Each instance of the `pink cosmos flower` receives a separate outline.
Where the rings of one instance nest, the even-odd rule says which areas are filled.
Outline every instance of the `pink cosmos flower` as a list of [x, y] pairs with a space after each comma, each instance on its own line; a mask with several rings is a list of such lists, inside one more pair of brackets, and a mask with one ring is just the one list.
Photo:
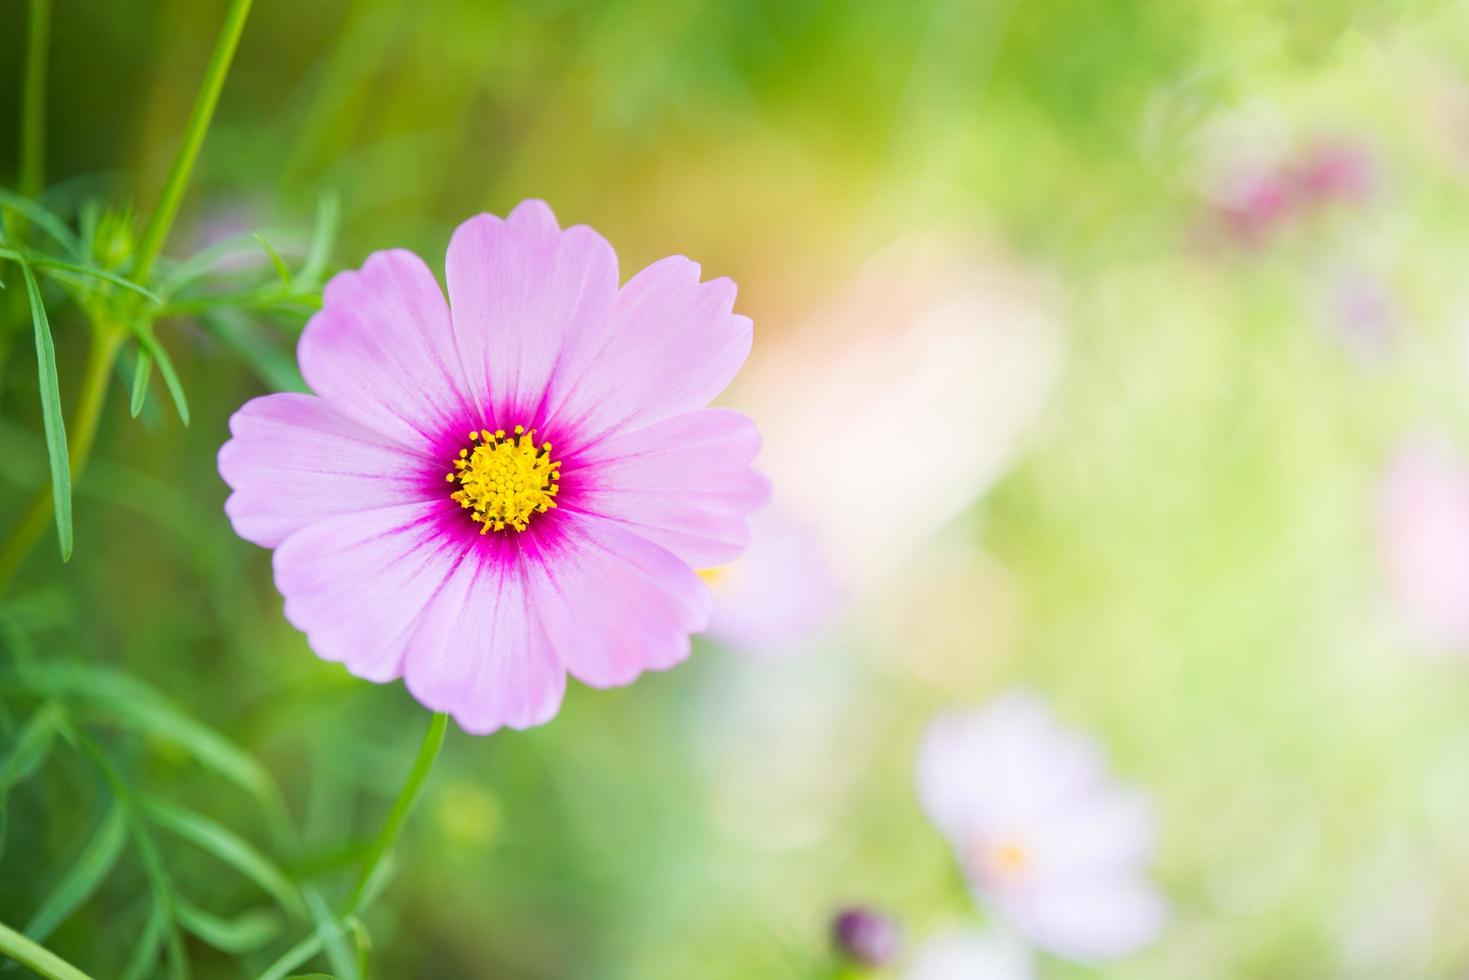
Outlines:
[[925, 812], [952, 845], [975, 896], [1005, 924], [1033, 944], [1074, 960], [1092, 961], [1113, 958], [1141, 948], [1157, 938], [1165, 917], [1165, 904], [1144, 873], [1156, 842], [1153, 817], [1146, 797], [1114, 783], [1094, 742], [1061, 726], [1042, 702], [1028, 695], [1010, 693], [983, 710], [949, 714], [932, 722], [923, 740], [918, 761], [918, 793]]
[[426, 264], [402, 249], [374, 253], [360, 270], [336, 275], [301, 339], [297, 358], [314, 395], [274, 394], [250, 401], [231, 420], [232, 439], [220, 450], [219, 471], [233, 490], [225, 508], [240, 536], [274, 550], [274, 571], [289, 621], [304, 632], [316, 654], [374, 682], [403, 678], [416, 699], [475, 733], [544, 723], [558, 711], [568, 673], [593, 686], [625, 685], [644, 670], [668, 668], [688, 656], [690, 634], [707, 626], [712, 598], [694, 570], [732, 560], [746, 547], [748, 515], [768, 498], [768, 482], [750, 468], [761, 441], [749, 418], [705, 405], [732, 380], [751, 350], [752, 322], [731, 312], [736, 288], [727, 278], [700, 283], [700, 266], [677, 255], [655, 262], [620, 287], [616, 256], [607, 241], [585, 225], [562, 230], [544, 202], [526, 201], [505, 219], [481, 214], [458, 227], [446, 253], [447, 300]]
[[1382, 477], [1377, 504], [1377, 528], [1381, 557], [1400, 620], [1414, 641], [1433, 653], [1469, 653], [1469, 463], [1447, 440], [1421, 435], [1400, 446]]

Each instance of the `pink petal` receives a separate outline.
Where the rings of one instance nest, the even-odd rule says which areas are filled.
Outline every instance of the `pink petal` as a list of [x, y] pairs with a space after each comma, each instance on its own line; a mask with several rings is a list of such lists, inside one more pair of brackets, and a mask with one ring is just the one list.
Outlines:
[[548, 721], [558, 711], [566, 685], [565, 673], [532, 610], [517, 541], [508, 539], [482, 547], [471, 547], [424, 612], [420, 624], [410, 639], [404, 680], [418, 701], [435, 710], [450, 712], [463, 729], [472, 734], [486, 734], [504, 726], [521, 729]]
[[769, 481], [749, 467], [760, 447], [760, 436], [749, 418], [727, 409], [702, 409], [596, 442], [585, 454], [568, 460], [564, 466], [577, 482], [575, 493], [565, 506], [626, 524], [643, 536], [665, 547], [694, 568], [721, 564], [741, 555], [749, 541], [748, 516], [769, 499]]
[[485, 213], [460, 224], [447, 249], [446, 272], [456, 339], [471, 389], [495, 426], [538, 425], [557, 378], [574, 380], [597, 349], [617, 294], [618, 273], [615, 255], [609, 243], [589, 227], [577, 226], [561, 231], [550, 208], [543, 201], [524, 201], [505, 220]]
[[961, 851], [972, 846], [977, 835], [999, 838], [1027, 831], [1043, 816], [1081, 801], [1104, 785], [1106, 770], [1096, 745], [1085, 737], [1059, 726], [1045, 703], [1030, 695], [1012, 691], [982, 710], [944, 713], [929, 725], [920, 749], [917, 770], [919, 799], [931, 821]]
[[326, 285], [322, 310], [309, 321], [297, 351], [302, 373], [315, 392], [342, 413], [404, 445], [419, 448], [441, 437], [444, 430], [481, 417], [470, 398], [454, 344], [447, 304], [433, 275], [418, 257], [402, 249], [371, 254], [360, 271], [341, 272]]
[[612, 521], [584, 515], [564, 514], [556, 535], [546, 535], [526, 564], [530, 588], [541, 622], [561, 661], [575, 677], [593, 686], [625, 685], [646, 669], [665, 669], [688, 657], [690, 634], [706, 627], [713, 600], [699, 577], [673, 553]]
[[220, 450], [218, 461], [220, 474], [234, 491], [224, 506], [239, 536], [272, 549], [302, 527], [338, 515], [427, 499], [424, 473], [433, 461], [410, 452], [333, 409], [323, 400], [312, 395], [281, 393], [253, 399], [236, 412], [230, 422], [232, 437]]
[[1109, 960], [1138, 951], [1156, 941], [1167, 919], [1167, 902], [1140, 876], [1120, 875], [1069, 880], [998, 900], [999, 915], [1028, 940], [1054, 953], [1079, 961]]
[[638, 273], [620, 290], [597, 356], [573, 385], [563, 385], [550, 413], [556, 420], [574, 426], [585, 438], [617, 429], [625, 430], [704, 407], [728, 385], [748, 356], [753, 339], [750, 319], [731, 313], [736, 291], [733, 281], [723, 278], [700, 284], [700, 266], [680, 255], [663, 259]]
[[1157, 831], [1152, 805], [1146, 794], [1133, 789], [1109, 785], [1099, 789], [1090, 797], [1070, 804], [1049, 815], [1029, 837], [1035, 863], [1034, 874], [1040, 877], [1136, 871], [1150, 860], [1156, 843]]
[[309, 526], [288, 537], [273, 555], [276, 584], [285, 599], [285, 618], [306, 634], [311, 648], [323, 659], [344, 663], [353, 674], [382, 683], [402, 674], [404, 656], [424, 608], [440, 592], [467, 549], [436, 530], [445, 505], [442, 501], [428, 501], [338, 516]]

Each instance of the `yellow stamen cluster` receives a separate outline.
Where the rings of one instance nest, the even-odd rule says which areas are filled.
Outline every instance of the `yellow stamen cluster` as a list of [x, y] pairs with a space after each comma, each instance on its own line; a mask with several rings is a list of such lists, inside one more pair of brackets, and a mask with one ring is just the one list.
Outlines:
[[454, 470], [446, 475], [446, 481], [459, 487], [449, 496], [470, 512], [471, 518], [482, 526], [480, 534], [512, 528], [519, 532], [526, 529], [532, 514], [543, 513], [556, 506], [554, 499], [559, 490], [560, 462], [550, 459], [551, 443], [535, 444], [534, 432], [517, 425], [509, 436], [505, 430], [481, 430], [468, 433], [472, 447], [461, 449], [453, 462]]

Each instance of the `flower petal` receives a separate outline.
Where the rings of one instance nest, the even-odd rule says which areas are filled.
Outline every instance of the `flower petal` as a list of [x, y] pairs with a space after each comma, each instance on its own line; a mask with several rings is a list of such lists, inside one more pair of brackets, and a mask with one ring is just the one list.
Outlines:
[[579, 514], [564, 514], [555, 534], [540, 539], [525, 566], [538, 617], [560, 660], [575, 677], [590, 685], [602, 687], [626, 684], [644, 670], [668, 668], [688, 657], [690, 633], [705, 629], [713, 602], [706, 586], [682, 560], [661, 546], [612, 521]]
[[440, 592], [467, 550], [462, 543], [444, 536], [437, 526], [444, 507], [443, 501], [430, 501], [343, 515], [310, 525], [287, 538], [274, 554], [275, 583], [285, 599], [285, 618], [307, 635], [310, 646], [323, 659], [344, 663], [353, 674], [382, 683], [402, 674], [404, 655], [424, 609]]
[[1041, 816], [1081, 800], [1101, 786], [1106, 772], [1098, 747], [1086, 737], [1059, 726], [1044, 703], [1029, 694], [1013, 692], [998, 698], [984, 710], [945, 713], [930, 723], [922, 741], [916, 770], [919, 799], [930, 820], [959, 849], [969, 848], [977, 835], [1000, 837], [1026, 832]]
[[1156, 941], [1167, 919], [1167, 902], [1142, 876], [1117, 875], [1071, 879], [996, 899], [1000, 916], [1033, 943], [1059, 955], [1084, 962], [1108, 960], [1138, 951]]
[[489, 413], [492, 425], [540, 424], [547, 397], [559, 378], [574, 380], [597, 349], [617, 295], [618, 275], [615, 253], [603, 237], [584, 225], [561, 230], [552, 211], [543, 201], [524, 201], [505, 220], [483, 213], [461, 224], [450, 241], [445, 265], [455, 336], [472, 392]]
[[485, 735], [503, 726], [521, 729], [548, 721], [559, 710], [566, 684], [565, 674], [534, 614], [526, 587], [526, 578], [516, 540], [506, 539], [471, 548], [427, 607], [408, 644], [405, 678], [409, 690], [428, 708], [451, 713], [465, 731]]
[[749, 318], [731, 313], [737, 288], [727, 277], [700, 284], [700, 266], [681, 255], [662, 259], [638, 273], [620, 290], [598, 353], [573, 385], [562, 385], [549, 416], [575, 429], [583, 439], [614, 430], [625, 430], [704, 407], [728, 385], [749, 355], [753, 327]]
[[768, 501], [770, 481], [749, 467], [760, 447], [760, 436], [747, 416], [725, 409], [702, 409], [602, 440], [581, 456], [568, 459], [564, 466], [578, 483], [563, 506], [627, 524], [643, 536], [673, 552], [692, 567], [701, 568], [729, 562], [743, 553], [749, 541], [748, 516]]
[[302, 527], [341, 514], [425, 500], [423, 471], [432, 461], [408, 451], [344, 415], [316, 396], [281, 392], [248, 401], [230, 420], [231, 438], [220, 450], [218, 460], [220, 475], [234, 491], [224, 506], [238, 535], [254, 543], [273, 548]]
[[1138, 871], [1151, 859], [1157, 840], [1156, 818], [1149, 798], [1139, 790], [1107, 784], [1096, 789], [1090, 796], [1048, 813], [1030, 835], [1035, 866], [1033, 874], [1039, 877]]
[[407, 446], [418, 448], [440, 437], [445, 428], [482, 416], [475, 407], [457, 357], [447, 305], [434, 276], [418, 256], [400, 249], [373, 253], [359, 271], [340, 272], [325, 287], [322, 310], [309, 321], [297, 350], [302, 373], [315, 392], [340, 412]]

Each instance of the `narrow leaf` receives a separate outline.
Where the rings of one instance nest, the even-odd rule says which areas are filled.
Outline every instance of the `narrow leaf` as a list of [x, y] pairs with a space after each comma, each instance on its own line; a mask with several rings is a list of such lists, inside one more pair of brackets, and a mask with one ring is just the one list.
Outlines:
[[262, 234], [256, 232], [253, 237], [258, 244], [266, 251], [272, 262], [285, 290], [289, 291], [291, 287], [291, 274], [289, 268], [278, 252]]
[[120, 275], [93, 266], [81, 265], [45, 258], [30, 257], [30, 263], [41, 270], [57, 270], [83, 276], [102, 280], [127, 290], [141, 296], [157, 306], [162, 306], [162, 298], [152, 291]]
[[251, 844], [229, 829], [198, 813], [168, 801], [154, 797], [144, 801], [145, 813], [158, 824], [201, 848], [254, 882], [270, 895], [286, 910], [296, 916], [304, 916], [306, 911], [300, 896], [284, 872]]
[[38, 942], [43, 941], [96, 891], [115, 865], [122, 852], [127, 836], [126, 809], [115, 802], [75, 863], [40, 907], [25, 928], [25, 934]]
[[170, 357], [165, 349], [149, 332], [143, 336], [142, 341], [156, 362], [167, 389], [173, 401], [181, 420], [186, 427], [190, 421], [190, 414], [185, 394]]
[[56, 734], [63, 726], [63, 716], [58, 705], [50, 703], [38, 711], [27, 723], [15, 740], [13, 749], [0, 760], [0, 798], [12, 787], [30, 777], [42, 763]]
[[284, 980], [299, 966], [308, 962], [321, 951], [323, 942], [319, 931], [315, 931], [284, 953], [259, 976], [258, 980]]
[[75, 234], [69, 229], [61, 218], [34, 201], [8, 190], [0, 189], [0, 207], [7, 208], [23, 216], [53, 238], [71, 255], [78, 255], [78, 244]]
[[176, 911], [179, 923], [189, 932], [207, 944], [228, 953], [241, 956], [259, 949], [268, 943], [281, 931], [282, 918], [270, 909], [252, 909], [229, 919], [217, 916], [181, 900]]
[[[19, 262], [24, 261], [28, 262], [35, 268], [45, 271], [51, 270], [53, 277], [58, 271], [102, 280], [121, 287], [142, 296], [155, 305], [162, 305], [162, 299], [155, 293], [121, 276], [103, 269], [88, 265], [81, 265], [40, 256], [30, 252], [11, 248], [0, 248], [0, 257]], [[70, 276], [59, 277], [71, 284], [88, 288], [78, 283]]]
[[214, 730], [182, 713], [155, 690], [128, 673], [94, 664], [48, 663], [32, 682], [32, 688], [47, 696], [69, 696], [83, 699], [121, 723], [159, 738], [181, 749], [203, 765], [247, 790], [270, 809], [279, 808], [280, 795], [270, 775], [255, 759]]
[[130, 409], [131, 416], [137, 419], [143, 408], [146, 400], [147, 390], [153, 362], [153, 358], [147, 346], [141, 343], [138, 346], [132, 382]]
[[346, 940], [346, 931], [344, 925], [336, 919], [319, 891], [309, 887], [305, 892], [307, 905], [323, 939], [328, 961], [339, 980], [359, 980], [358, 964]]
[[337, 233], [340, 209], [338, 196], [331, 192], [322, 195], [318, 204], [316, 220], [307, 255], [300, 271], [299, 278], [304, 286], [313, 288], [319, 286], [326, 269]]
[[49, 324], [34, 274], [29, 263], [22, 258], [20, 263], [28, 294], [34, 327], [45, 439], [49, 455], [57, 532], [63, 561], [69, 560], [73, 546], [70, 464], [61, 404], [54, 345]]
[[133, 952], [120, 980], [141, 980], [153, 976], [169, 923], [170, 916], [167, 904], [156, 897]]

